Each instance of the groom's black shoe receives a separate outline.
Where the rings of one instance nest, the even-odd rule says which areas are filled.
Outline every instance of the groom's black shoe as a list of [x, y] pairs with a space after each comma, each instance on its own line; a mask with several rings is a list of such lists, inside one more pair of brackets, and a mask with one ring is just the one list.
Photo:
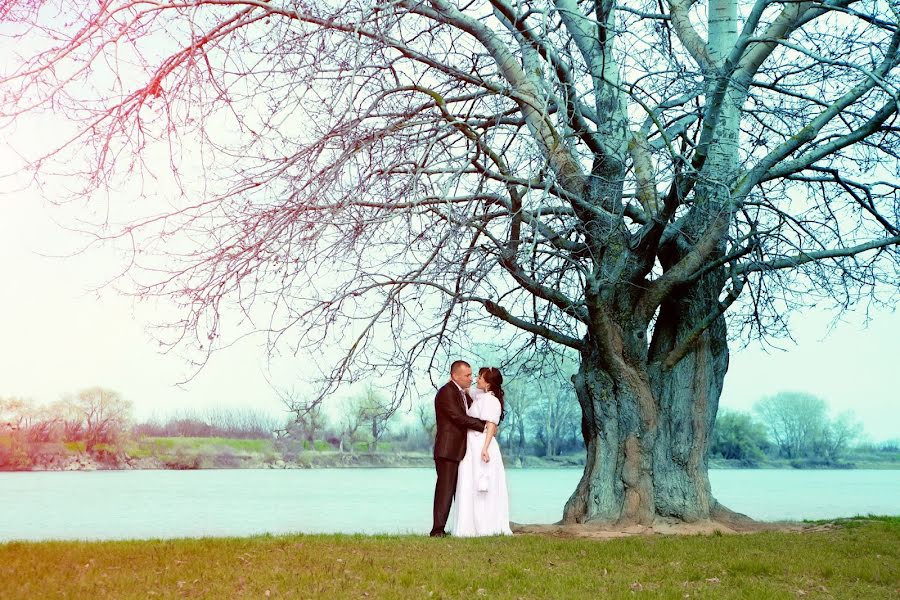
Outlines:
[[449, 537], [448, 533], [444, 531], [439, 531], [441, 532], [433, 532], [429, 533], [430, 537]]

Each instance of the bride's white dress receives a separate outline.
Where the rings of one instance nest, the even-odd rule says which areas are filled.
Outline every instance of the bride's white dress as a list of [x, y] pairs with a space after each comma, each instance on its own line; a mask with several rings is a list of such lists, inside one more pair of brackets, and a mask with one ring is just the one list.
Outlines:
[[[461, 537], [500, 535], [512, 535], [509, 525], [509, 516], [507, 482], [499, 446], [495, 436], [488, 446], [490, 461], [486, 464], [481, 457], [485, 434], [479, 431], [469, 430], [467, 434], [467, 446], [466, 453], [459, 466], [456, 494], [454, 501], [455, 517], [451, 535]], [[467, 411], [470, 416], [499, 424], [501, 409], [499, 400], [490, 392], [483, 392], [474, 388], [469, 392], [474, 401]], [[487, 491], [479, 491], [479, 480], [482, 476], [487, 478]]]

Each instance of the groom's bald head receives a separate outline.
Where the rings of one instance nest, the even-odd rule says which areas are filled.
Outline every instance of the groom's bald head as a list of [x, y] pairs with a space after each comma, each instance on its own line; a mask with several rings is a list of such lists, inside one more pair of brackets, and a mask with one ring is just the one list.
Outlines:
[[470, 364], [465, 361], [461, 360], [455, 360], [451, 365], [450, 372], [451, 376], [456, 373], [462, 368], [467, 368], [471, 369]]
[[451, 363], [450, 375], [450, 379], [456, 383], [461, 388], [465, 390], [471, 386], [472, 378], [472, 370], [470, 364], [462, 360], [458, 360]]

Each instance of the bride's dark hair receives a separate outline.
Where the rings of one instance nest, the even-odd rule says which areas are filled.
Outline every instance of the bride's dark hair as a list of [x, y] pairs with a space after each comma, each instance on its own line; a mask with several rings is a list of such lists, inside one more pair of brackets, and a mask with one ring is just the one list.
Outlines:
[[501, 409], [500, 421], [502, 421], [505, 414], [504, 407], [504, 392], [502, 388], [503, 378], [500, 370], [495, 367], [483, 367], [479, 369], [479, 376], [483, 377], [490, 387], [490, 391], [496, 396], [500, 403]]

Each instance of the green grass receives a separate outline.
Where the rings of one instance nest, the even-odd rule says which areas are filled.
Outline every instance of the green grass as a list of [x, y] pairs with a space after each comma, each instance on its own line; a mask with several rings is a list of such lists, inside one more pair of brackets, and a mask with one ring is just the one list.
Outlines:
[[267, 462], [273, 462], [278, 457], [272, 440], [222, 438], [218, 437], [144, 437], [127, 443], [124, 451], [133, 458], [155, 458], [168, 468], [236, 468], [249, 466], [257, 466]]
[[900, 518], [873, 518], [803, 533], [769, 532], [741, 535], [633, 537], [606, 541], [521, 535], [512, 538], [432, 539], [422, 536], [291, 536], [160, 541], [9, 543], [0, 546], [0, 578], [3, 598], [366, 598], [630, 598], [643, 596], [661, 598], [897, 598], [900, 593]]
[[86, 441], [70, 441], [68, 442], [64, 442], [63, 447], [68, 451], [72, 453], [84, 453], [86, 450]]
[[[378, 441], [376, 447], [378, 452], [393, 452], [393, 443], [384, 441]], [[370, 446], [369, 442], [364, 441], [360, 441], [353, 444], [354, 449], [359, 452], [370, 452]]]
[[[327, 442], [323, 440], [314, 440], [313, 444], [311, 449], [317, 451], [330, 451], [334, 449], [332, 445]], [[308, 441], [304, 441], [304, 449], [310, 449], [310, 445]]]
[[269, 440], [249, 439], [238, 439], [215, 437], [169, 437], [163, 438], [147, 437], [135, 442], [138, 447], [150, 447], [157, 451], [170, 452], [180, 449], [187, 450], [192, 450], [200, 452], [229, 448], [236, 451], [245, 452], [269, 452], [273, 450], [273, 442]]

